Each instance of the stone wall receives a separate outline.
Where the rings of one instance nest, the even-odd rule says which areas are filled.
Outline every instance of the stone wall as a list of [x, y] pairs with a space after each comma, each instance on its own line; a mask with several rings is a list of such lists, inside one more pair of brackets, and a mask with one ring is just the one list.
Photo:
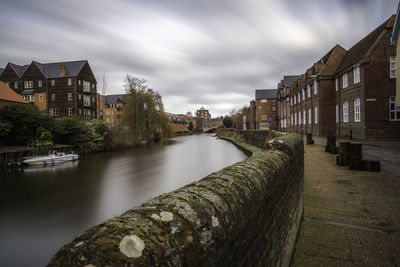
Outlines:
[[[220, 134], [224, 136], [237, 138], [247, 143], [248, 144], [262, 148], [263, 148], [265, 144], [265, 140], [267, 139], [269, 135], [269, 131], [265, 130], [246, 130], [248, 131], [241, 130], [237, 130], [229, 128], [222, 128], [218, 129], [218, 134]], [[274, 131], [271, 131], [276, 134], [273, 136], [276, 136], [278, 132]]]
[[272, 266], [289, 266], [302, 212], [302, 192], [304, 172], [304, 151], [302, 139], [296, 134], [287, 134], [270, 140], [265, 151], [255, 153], [247, 159], [209, 175], [202, 179], [170, 193], [164, 194], [128, 211], [120, 216], [109, 220], [91, 228], [60, 249], [49, 264], [51, 266], [163, 266], [245, 266], [249, 265]]

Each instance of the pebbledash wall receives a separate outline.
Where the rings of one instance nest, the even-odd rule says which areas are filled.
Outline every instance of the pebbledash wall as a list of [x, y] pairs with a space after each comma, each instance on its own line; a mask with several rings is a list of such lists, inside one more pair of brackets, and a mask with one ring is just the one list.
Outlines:
[[304, 170], [304, 149], [302, 140], [298, 134], [286, 134], [272, 139], [266, 144], [267, 150], [254, 152], [252, 156], [245, 160], [223, 169], [175, 191], [157, 197], [116, 217], [95, 226], [79, 236], [59, 250], [49, 264], [49, 266], [221, 266], [289, 266], [303, 210], [302, 197]]

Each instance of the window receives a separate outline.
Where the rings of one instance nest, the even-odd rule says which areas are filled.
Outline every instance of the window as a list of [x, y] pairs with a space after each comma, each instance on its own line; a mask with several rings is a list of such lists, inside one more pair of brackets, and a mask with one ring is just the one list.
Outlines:
[[391, 96], [389, 100], [391, 101], [389, 101], [390, 109], [390, 119], [391, 121], [395, 121], [400, 120], [400, 111], [396, 111], [395, 96]]
[[353, 68], [353, 74], [354, 80], [354, 84], [356, 84], [360, 82], [360, 68], [361, 67], [357, 66]]
[[339, 78], [336, 78], [335, 81], [335, 91], [338, 91], [339, 87]]
[[40, 79], [38, 82], [38, 87], [42, 87], [42, 81]]
[[295, 115], [294, 118], [294, 124], [297, 125], [297, 113], [293, 114]]
[[110, 119], [108, 118], [106, 118], [106, 123], [110, 123]]
[[106, 110], [105, 115], [110, 115], [110, 113], [111, 112], [107, 111]]
[[88, 109], [84, 109], [84, 115], [91, 115], [91, 111]]
[[58, 116], [58, 108], [51, 108], [49, 111], [51, 116]]
[[68, 115], [71, 116], [72, 116], [72, 108], [68, 108]]
[[78, 95], [78, 96], [79, 101], [80, 100], [82, 99], [81, 94]]
[[314, 94], [315, 96], [318, 92], [318, 85], [317, 80], [314, 80]]
[[267, 115], [261, 115], [261, 120], [267, 120]]
[[94, 82], [92, 85], [93, 90], [95, 86], [94, 87]]
[[311, 88], [309, 84], [307, 86], [307, 94], [310, 99], [311, 96]]
[[342, 88], [347, 88], [348, 86], [348, 77], [347, 73], [344, 73], [342, 76]]
[[16, 90], [18, 87], [18, 82], [14, 82], [14, 86]]
[[117, 109], [119, 107], [123, 107], [123, 104], [121, 103], [117, 103], [116, 105]]
[[312, 120], [312, 115], [311, 108], [309, 108], [308, 113], [308, 122], [311, 126]]
[[81, 83], [81, 80], [78, 80], [78, 84], [80, 87]]
[[293, 116], [294, 115], [290, 114], [290, 122], [292, 126], [293, 124]]
[[343, 103], [343, 122], [348, 122], [348, 103], [347, 101]]
[[305, 101], [305, 91], [306, 90], [302, 89], [302, 100]]
[[276, 106], [272, 106], [272, 111], [276, 111]]
[[[262, 107], [258, 107], [259, 110], [262, 110]], [[202, 117], [202, 114], [201, 115]]]
[[266, 103], [267, 101], [267, 99], [261, 99], [261, 103]]
[[72, 93], [68, 93], [68, 100], [71, 101], [72, 101]]
[[336, 104], [336, 123], [340, 122], [339, 121], [339, 106], [340, 105]]
[[299, 91], [298, 93], [298, 102], [300, 105], [301, 97], [300, 95], [301, 95]]
[[25, 95], [21, 97], [26, 100], [28, 102], [34, 102], [34, 95]]
[[396, 56], [391, 56], [390, 59], [390, 78], [396, 78]]
[[[10, 82], [6, 82], [6, 84], [9, 88], [10, 86]], [[25, 88], [26, 88], [26, 87], [25, 86]]]
[[[85, 95], [83, 96], [84, 106], [90, 106], [90, 96]], [[87, 115], [86, 113], [85, 115]]]
[[68, 86], [71, 86], [72, 84], [72, 79], [70, 77], [68, 80]]
[[318, 108], [319, 107], [315, 106], [314, 111], [314, 123], [317, 124], [318, 124]]
[[360, 122], [361, 120], [360, 104], [360, 100], [359, 98], [354, 100], [354, 121], [356, 122]]
[[51, 80], [51, 86], [55, 86], [55, 80]]
[[39, 102], [43, 102], [43, 95], [39, 95]]
[[294, 95], [294, 103], [296, 106], [296, 95]]
[[293, 103], [293, 97], [290, 97], [290, 104], [292, 107]]
[[33, 88], [33, 81], [25, 81], [24, 84], [24, 88], [26, 89]]
[[52, 100], [55, 100], [56, 98], [55, 94], [52, 94]]
[[305, 126], [306, 122], [306, 110], [303, 110], [303, 123]]
[[301, 111], [298, 112], [298, 117], [299, 125], [301, 125], [301, 120], [302, 122], [301, 117]]
[[83, 91], [86, 92], [90, 92], [90, 82], [86, 81], [83, 81]]

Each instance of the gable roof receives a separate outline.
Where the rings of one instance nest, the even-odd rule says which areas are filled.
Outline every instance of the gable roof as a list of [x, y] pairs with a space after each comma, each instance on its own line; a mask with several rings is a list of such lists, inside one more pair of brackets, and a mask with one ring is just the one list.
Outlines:
[[14, 71], [18, 76], [20, 79], [28, 68], [30, 66], [28, 65], [23, 65], [23, 66], [12, 63], [8, 63], [8, 64]]
[[[53, 78], [72, 77], [76, 77], [88, 61], [86, 60], [82, 60], [78, 61], [61, 62], [51, 63], [47, 63], [43, 64], [45, 69], [47, 78]], [[64, 65], [66, 69], [66, 74], [62, 76], [60, 74], [60, 65]]]
[[9, 87], [3, 82], [0, 81], [0, 100], [4, 100], [12, 102], [29, 104], [28, 103], [28, 102], [23, 99], [22, 97]]
[[391, 17], [361, 40], [348, 50], [341, 63], [337, 71], [339, 72], [345, 69], [362, 60], [381, 34], [386, 28], [390, 27], [391, 22], [395, 19], [393, 14]]
[[277, 89], [258, 89], [256, 90], [255, 91], [255, 98], [258, 99], [273, 99], [277, 98]]
[[116, 95], [109, 95], [103, 96], [105, 95], [100, 95], [100, 99], [104, 102], [103, 103], [107, 105], [112, 104], [116, 104], [118, 100], [122, 101], [123, 103], [125, 100], [125, 98], [127, 94], [118, 94]]
[[298, 79], [301, 78], [301, 75], [287, 75], [283, 77], [283, 86], [286, 87], [290, 87], [293, 82]]

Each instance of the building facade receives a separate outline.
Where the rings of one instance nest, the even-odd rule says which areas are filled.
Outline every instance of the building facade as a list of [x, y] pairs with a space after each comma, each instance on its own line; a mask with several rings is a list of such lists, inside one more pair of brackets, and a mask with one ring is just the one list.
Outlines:
[[8, 85], [17, 93], [21, 95], [24, 99], [53, 116], [76, 116], [80, 115], [89, 118], [97, 118], [97, 82], [87, 60], [77, 61], [51, 63], [44, 64], [34, 61], [29, 65], [20, 66], [9, 62], [1, 74], [0, 79]]
[[100, 95], [101, 106], [100, 111], [100, 117], [106, 124], [106, 125], [111, 127], [121, 125], [122, 114], [122, 110], [125, 103], [125, 100], [126, 94], [118, 94], [114, 95], [105, 95], [107, 96]]
[[277, 89], [257, 89], [255, 92], [255, 102], [256, 110], [255, 114], [256, 122], [256, 129], [259, 130], [279, 130], [278, 124], [279, 118], [278, 119]]
[[200, 109], [196, 111], [196, 129], [199, 130], [204, 130], [202, 129], [207, 128], [211, 127], [211, 115], [208, 110], [207, 110], [203, 107], [200, 108]]

